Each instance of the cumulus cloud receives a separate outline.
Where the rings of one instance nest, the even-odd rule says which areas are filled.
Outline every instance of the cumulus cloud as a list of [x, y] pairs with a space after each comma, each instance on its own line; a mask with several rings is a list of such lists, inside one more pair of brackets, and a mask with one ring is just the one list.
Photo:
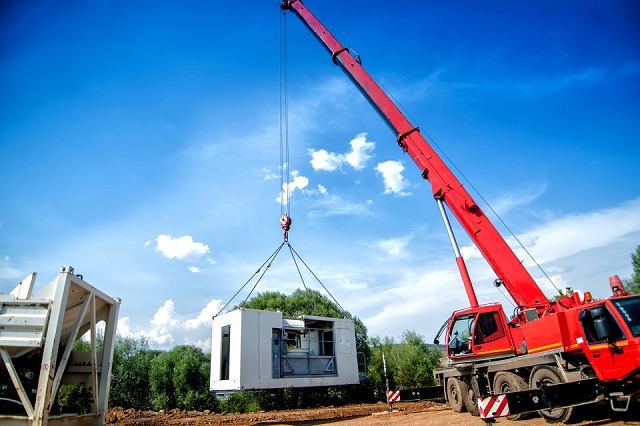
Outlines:
[[[208, 245], [198, 242], [194, 242], [193, 238], [188, 235], [177, 238], [173, 238], [171, 235], [161, 234], [156, 239], [157, 246], [155, 250], [160, 252], [166, 257], [170, 259], [177, 259], [189, 261], [195, 261], [210, 251]], [[150, 245], [150, 242], [146, 242], [145, 246]]]
[[196, 316], [182, 315], [176, 311], [174, 301], [169, 299], [157, 310], [148, 327], [138, 328], [132, 328], [128, 317], [121, 318], [118, 322], [118, 332], [123, 336], [145, 337], [149, 342], [150, 346], [168, 349], [174, 346], [183, 344], [196, 346], [206, 352], [211, 351], [211, 329], [213, 316], [218, 313], [221, 303], [219, 299], [210, 300]]
[[343, 162], [340, 154], [331, 153], [323, 149], [316, 151], [312, 149], [309, 151], [312, 158], [310, 162], [315, 171], [316, 170], [335, 171]]
[[287, 202], [295, 191], [298, 190], [304, 191], [304, 190], [309, 184], [309, 180], [306, 176], [301, 176], [297, 170], [295, 170], [290, 172], [292, 179], [289, 183], [283, 183], [281, 192], [275, 200], [280, 203], [287, 204]]
[[385, 194], [390, 193], [402, 196], [407, 196], [412, 194], [410, 192], [406, 192], [403, 190], [409, 186], [409, 182], [402, 174], [405, 168], [400, 161], [394, 161], [390, 160], [377, 165], [376, 169], [383, 177], [385, 188]]
[[464, 259], [468, 260], [471, 259], [479, 259], [483, 258], [483, 257], [479, 249], [475, 245], [472, 245], [468, 246], [464, 246], [460, 247], [460, 252]]
[[211, 327], [212, 321], [213, 316], [217, 314], [220, 308], [220, 300], [215, 299], [212, 300], [204, 307], [196, 318], [189, 319], [185, 321], [185, 325], [186, 329], [195, 330], [200, 329], [204, 327], [209, 328]]
[[173, 300], [170, 299], [165, 301], [164, 305], [158, 309], [151, 321], [152, 327], [148, 335], [150, 341], [162, 346], [169, 344], [173, 344], [175, 342], [174, 337], [172, 332], [179, 323], [179, 322], [175, 317], [175, 309]]
[[357, 170], [361, 170], [365, 167], [366, 161], [372, 157], [371, 153], [375, 147], [375, 142], [370, 142], [366, 140], [366, 133], [359, 133], [350, 143], [351, 149], [348, 153], [340, 154], [327, 151], [323, 149], [319, 150], [310, 149], [311, 158], [310, 162], [314, 170], [334, 171], [343, 165], [347, 164]]

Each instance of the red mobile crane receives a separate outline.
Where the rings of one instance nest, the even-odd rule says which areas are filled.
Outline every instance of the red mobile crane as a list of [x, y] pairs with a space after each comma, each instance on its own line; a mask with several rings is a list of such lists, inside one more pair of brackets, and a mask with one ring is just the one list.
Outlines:
[[[334, 63], [344, 71], [395, 134], [399, 145], [413, 160], [430, 184], [451, 241], [470, 307], [454, 312], [443, 327], [449, 365], [434, 372], [437, 381], [444, 386], [446, 398], [455, 411], [467, 410], [489, 421], [498, 416], [509, 415], [520, 418], [528, 412], [537, 411], [550, 422], [566, 422], [575, 406], [608, 399], [614, 411], [627, 411], [631, 400], [640, 394], [640, 295], [628, 295], [617, 275], [610, 278], [612, 297], [594, 302], [587, 292], [582, 300], [576, 291], [553, 302], [548, 299], [500, 234], [456, 177], [422, 135], [364, 69], [359, 57], [340, 43], [300, 0], [283, 0], [280, 9], [294, 12], [328, 51]], [[515, 314], [508, 320], [500, 303], [479, 305], [470, 279], [447, 216], [445, 204], [473, 241], [497, 275], [496, 286], [503, 285], [517, 305]]]

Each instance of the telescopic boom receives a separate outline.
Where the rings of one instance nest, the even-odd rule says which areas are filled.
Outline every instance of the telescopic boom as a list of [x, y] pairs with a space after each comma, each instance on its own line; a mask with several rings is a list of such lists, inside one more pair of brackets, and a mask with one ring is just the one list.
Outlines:
[[[454, 215], [484, 256], [519, 308], [536, 308], [542, 316], [550, 307], [549, 301], [518, 258], [480, 208], [449, 168], [436, 153], [420, 132], [420, 129], [411, 123], [388, 96], [364, 69], [359, 58], [354, 57], [349, 48], [343, 47], [338, 41], [305, 6], [300, 0], [286, 0], [281, 2], [281, 9], [293, 12], [312, 32], [331, 55], [333, 62], [343, 70], [388, 125], [396, 136], [398, 144], [413, 160], [419, 168], [423, 177], [431, 183], [434, 198], [443, 202]], [[477, 305], [470, 281], [464, 279], [465, 271], [461, 270], [471, 306]], [[458, 266], [463, 265], [462, 258], [459, 257]]]

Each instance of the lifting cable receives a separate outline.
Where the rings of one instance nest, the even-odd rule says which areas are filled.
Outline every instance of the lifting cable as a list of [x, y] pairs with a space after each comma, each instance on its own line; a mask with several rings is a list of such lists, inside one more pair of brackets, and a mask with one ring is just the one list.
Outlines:
[[249, 298], [268, 270], [272, 266], [273, 262], [285, 244], [287, 245], [292, 256], [296, 269], [306, 291], [310, 290], [306, 284], [296, 258], [306, 267], [309, 272], [322, 287], [341, 310], [342, 312], [346, 313], [345, 309], [340, 304], [332, 294], [292, 246], [288, 240], [284, 240], [278, 247], [230, 299], [214, 316], [214, 318], [219, 315], [244, 288], [259, 274], [260, 275], [240, 306], [245, 305], [248, 301]]
[[218, 316], [253, 279], [259, 275], [255, 283], [244, 300], [239, 306], [244, 306], [286, 243], [305, 291], [309, 292], [310, 290], [305, 281], [299, 265], [298, 260], [302, 263], [340, 309], [343, 313], [347, 313], [337, 300], [292, 246], [288, 239], [288, 232], [291, 226], [291, 209], [290, 204], [291, 190], [289, 158], [288, 105], [287, 62], [286, 19], [286, 12], [283, 11], [280, 21], [280, 189], [280, 225], [284, 232], [283, 241], [277, 248], [219, 311], [214, 317]]
[[264, 266], [267, 265], [264, 271], [260, 276], [249, 294], [245, 300], [245, 303], [248, 298], [255, 288], [265, 274], [269, 267], [272, 265], [273, 261], [284, 245], [286, 243], [284, 242], [280, 244], [280, 245], [256, 271], [242, 286], [231, 298], [217, 313], [214, 317], [218, 316], [245, 287], [253, 280], [256, 275], [258, 275]]
[[283, 10], [280, 20], [280, 186], [281, 190], [280, 195], [280, 203], [281, 213], [280, 224], [284, 232], [284, 240], [288, 241], [288, 232], [291, 226], [290, 197], [291, 189], [289, 161], [288, 109], [287, 48], [286, 14]]

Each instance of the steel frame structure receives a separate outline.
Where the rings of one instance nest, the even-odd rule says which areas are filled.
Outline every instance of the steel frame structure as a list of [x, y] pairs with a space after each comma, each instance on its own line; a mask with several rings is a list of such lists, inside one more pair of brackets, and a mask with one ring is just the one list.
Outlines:
[[[32, 297], [36, 273], [32, 273], [9, 294], [0, 294], [0, 353], [5, 371], [0, 370], [0, 384], [6, 390], [13, 386], [15, 398], [5, 395], [0, 402], [22, 407], [22, 413], [0, 414], [0, 422], [5, 425], [19, 425], [40, 426], [64, 424], [89, 426], [105, 424], [108, 401], [111, 370], [120, 300], [107, 295], [85, 281], [81, 275], [76, 275], [72, 266], [62, 266], [58, 276]], [[89, 399], [89, 412], [84, 414], [57, 414], [52, 412], [58, 391], [63, 384], [83, 384]], [[85, 335], [89, 336], [90, 352], [72, 352], [74, 343]], [[98, 351], [98, 327], [104, 329], [102, 350]]]

